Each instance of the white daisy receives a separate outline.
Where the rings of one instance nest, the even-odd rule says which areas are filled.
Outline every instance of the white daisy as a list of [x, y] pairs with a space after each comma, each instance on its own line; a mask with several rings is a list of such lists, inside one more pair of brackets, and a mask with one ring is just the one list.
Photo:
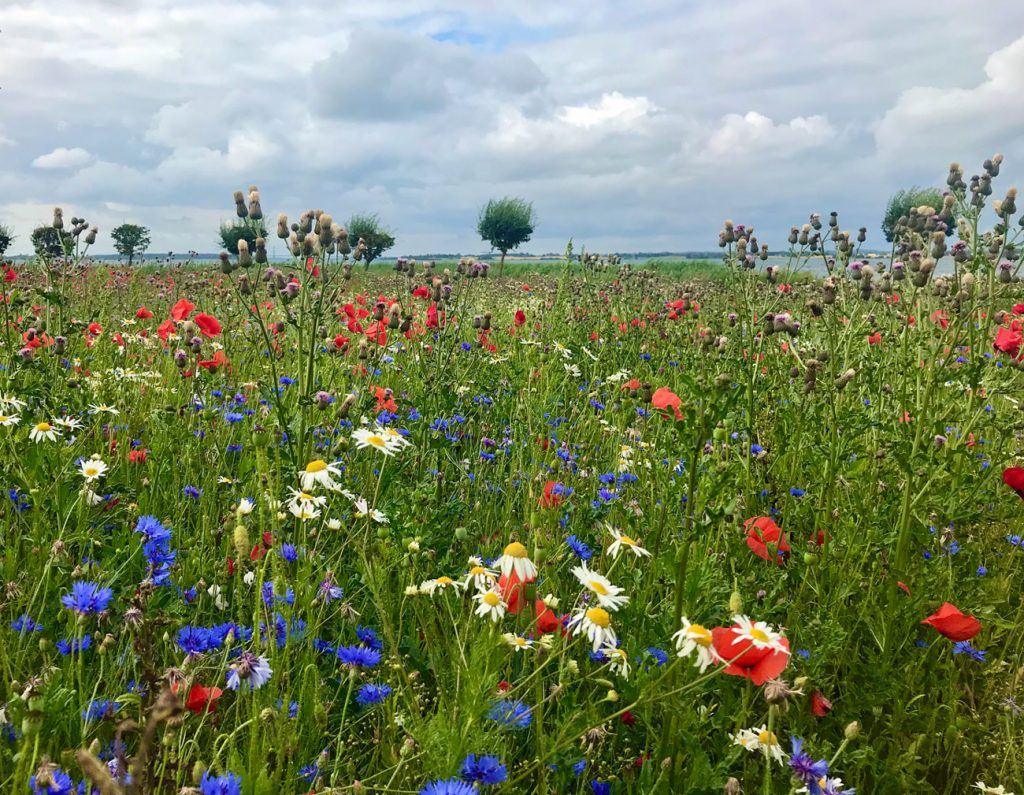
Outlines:
[[320, 517], [320, 509], [326, 502], [326, 497], [319, 495], [314, 495], [308, 492], [290, 489], [291, 496], [288, 503], [288, 510], [294, 516], [304, 521], [314, 519]]
[[355, 513], [355, 518], [368, 518], [380, 524], [388, 524], [388, 519], [384, 513], [374, 508], [370, 508], [365, 498], [359, 497], [354, 501]]
[[306, 464], [306, 468], [299, 473], [302, 490], [311, 490], [318, 485], [330, 490], [336, 490], [338, 485], [331, 476], [341, 477], [341, 471], [334, 465], [328, 463], [321, 459], [315, 459]]
[[600, 650], [609, 664], [610, 670], [628, 680], [628, 677], [630, 668], [627, 654], [623, 649], [612, 646], [606, 646]]
[[640, 545], [638, 541], [622, 533], [614, 528], [608, 527], [614, 539], [613, 543], [609, 546], [608, 551], [613, 558], [617, 558], [619, 554], [624, 548], [634, 553], [636, 557], [648, 557], [652, 554]]
[[783, 635], [763, 621], [753, 622], [746, 616], [737, 615], [732, 618], [735, 625], [730, 629], [740, 638], [749, 640], [756, 649], [770, 648], [778, 652], [788, 653], [787, 649], [781, 642]]
[[974, 786], [974, 787], [987, 795], [1014, 795], [1014, 793], [1007, 791], [1003, 785], [994, 786], [990, 786], [979, 780]]
[[81, 429], [83, 426], [82, 422], [78, 419], [74, 417], [61, 417], [53, 420], [53, 425], [57, 426], [65, 430], [73, 431]]
[[682, 622], [682, 628], [672, 636], [676, 644], [677, 656], [681, 658], [695, 654], [696, 658], [695, 665], [703, 674], [709, 666], [720, 660], [713, 646], [713, 640], [711, 631], [699, 624], [693, 624], [684, 616]]
[[611, 618], [609, 613], [601, 607], [593, 607], [588, 609], [580, 608], [572, 617], [569, 622], [573, 635], [583, 634], [590, 642], [594, 652], [598, 651], [602, 646], [614, 646], [617, 639], [616, 635], [611, 626]]
[[94, 415], [103, 413], [115, 416], [119, 415], [119, 410], [113, 406], [105, 404], [93, 404], [95, 405], [90, 405], [89, 412]]
[[20, 421], [20, 416], [15, 414], [9, 415], [0, 413], [0, 426], [5, 427], [12, 427], [17, 425]]
[[432, 596], [437, 592], [446, 590], [450, 588], [458, 591], [461, 586], [461, 584], [446, 576], [441, 576], [433, 579], [424, 581], [419, 587], [419, 592]]
[[29, 433], [29, 438], [34, 442], [39, 443], [43, 441], [55, 441], [59, 435], [59, 431], [53, 427], [50, 423], [44, 421], [36, 424]]
[[481, 558], [472, 555], [469, 560], [470, 569], [464, 581], [464, 587], [468, 589], [471, 583], [473, 586], [473, 590], [479, 592], [490, 591], [495, 585], [498, 578], [496, 572], [485, 567]]
[[90, 458], [82, 460], [80, 464], [80, 473], [87, 483], [91, 483], [104, 476], [108, 469], [108, 465], [100, 459], [98, 455], [95, 455]]
[[762, 726], [752, 729], [742, 729], [738, 733], [730, 735], [734, 744], [753, 752], [767, 750], [769, 754], [777, 763], [784, 764], [785, 754], [780, 745], [777, 735], [767, 730], [766, 726]]
[[389, 433], [388, 429], [379, 426], [374, 429], [360, 428], [355, 430], [351, 437], [355, 440], [357, 449], [373, 448], [387, 456], [393, 455], [399, 447], [393, 440], [393, 436]]
[[612, 584], [607, 578], [600, 574], [592, 571], [585, 565], [572, 568], [572, 572], [586, 589], [596, 596], [600, 605], [605, 608], [615, 611], [624, 605], [629, 601], [629, 597], [622, 595], [623, 589]]
[[504, 633], [502, 636], [503, 640], [517, 652], [532, 649], [534, 645], [533, 639], [521, 636], [514, 633]]
[[503, 600], [500, 592], [493, 590], [479, 592], [472, 597], [478, 604], [475, 614], [481, 617], [488, 617], [495, 623], [499, 621], [504, 617], [507, 607], [507, 603]]
[[502, 574], [507, 577], [511, 576], [514, 572], [517, 578], [522, 582], [536, 580], [537, 570], [533, 562], [529, 559], [526, 547], [521, 542], [512, 542], [506, 546], [502, 554], [495, 562]]
[[2, 395], [0, 398], [0, 409], [6, 411], [12, 409], [19, 411], [27, 405], [26, 402], [14, 396], [8, 395]]

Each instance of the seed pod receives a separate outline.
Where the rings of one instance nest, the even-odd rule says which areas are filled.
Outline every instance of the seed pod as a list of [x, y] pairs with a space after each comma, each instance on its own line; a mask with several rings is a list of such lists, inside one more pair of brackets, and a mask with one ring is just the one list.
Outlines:
[[88, 235], [87, 233], [84, 240], [87, 245], [91, 245], [95, 243], [97, 238], [98, 231], [98, 227], [94, 226], [89, 229]]
[[289, 229], [287, 219], [287, 215], [283, 213], [278, 215], [277, 224], [277, 237], [283, 240], [288, 239], [289, 235]]

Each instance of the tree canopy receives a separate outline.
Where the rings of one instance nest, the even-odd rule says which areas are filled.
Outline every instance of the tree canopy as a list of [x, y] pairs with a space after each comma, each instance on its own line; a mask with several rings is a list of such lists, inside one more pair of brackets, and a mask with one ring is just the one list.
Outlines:
[[939, 210], [943, 203], [943, 194], [939, 189], [914, 186], [896, 192], [889, 200], [881, 227], [887, 241], [891, 243], [894, 239], [896, 226], [900, 218], [907, 216], [912, 208], [927, 205]]
[[536, 220], [532, 204], [520, 198], [505, 197], [501, 199], [492, 199], [481, 209], [478, 221], [477, 230], [482, 240], [501, 253], [500, 275], [503, 270], [504, 260], [508, 251], [512, 250], [529, 241], [535, 228]]
[[395, 239], [389, 230], [382, 225], [377, 214], [352, 215], [347, 228], [349, 240], [353, 245], [357, 245], [359, 239], [363, 239], [364, 247], [360, 255], [367, 267], [385, 251], [394, 246]]
[[123, 223], [111, 231], [111, 236], [114, 241], [115, 248], [120, 255], [128, 257], [128, 264], [132, 265], [136, 254], [142, 255], [149, 247], [151, 241], [149, 236], [150, 230], [144, 226], [128, 223]]

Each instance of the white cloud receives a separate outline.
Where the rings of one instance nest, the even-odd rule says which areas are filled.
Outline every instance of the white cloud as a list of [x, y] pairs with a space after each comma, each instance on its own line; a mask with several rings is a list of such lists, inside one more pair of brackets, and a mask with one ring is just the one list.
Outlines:
[[92, 156], [88, 151], [79, 147], [70, 148], [58, 147], [47, 154], [39, 156], [32, 161], [32, 166], [41, 169], [73, 169], [81, 167], [91, 162]]
[[564, 107], [560, 115], [563, 120], [574, 126], [588, 128], [597, 125], [612, 122], [632, 123], [656, 111], [657, 107], [644, 96], [628, 97], [616, 91], [602, 95], [598, 102], [591, 104]]
[[787, 157], [809, 148], [820, 146], [834, 139], [837, 133], [825, 116], [817, 115], [807, 117], [799, 116], [783, 123], [775, 123], [771, 118], [754, 111], [749, 111], [745, 115], [729, 114], [722, 119], [720, 124], [710, 135], [701, 154], [702, 159], [745, 158], [755, 155], [765, 155]]

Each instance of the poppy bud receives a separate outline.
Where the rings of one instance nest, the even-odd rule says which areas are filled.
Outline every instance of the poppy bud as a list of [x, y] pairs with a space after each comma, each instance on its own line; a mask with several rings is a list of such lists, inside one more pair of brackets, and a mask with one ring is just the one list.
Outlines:
[[734, 590], [730, 597], [728, 605], [730, 612], [735, 615], [742, 614], [743, 608], [743, 602], [742, 597], [739, 592]]

